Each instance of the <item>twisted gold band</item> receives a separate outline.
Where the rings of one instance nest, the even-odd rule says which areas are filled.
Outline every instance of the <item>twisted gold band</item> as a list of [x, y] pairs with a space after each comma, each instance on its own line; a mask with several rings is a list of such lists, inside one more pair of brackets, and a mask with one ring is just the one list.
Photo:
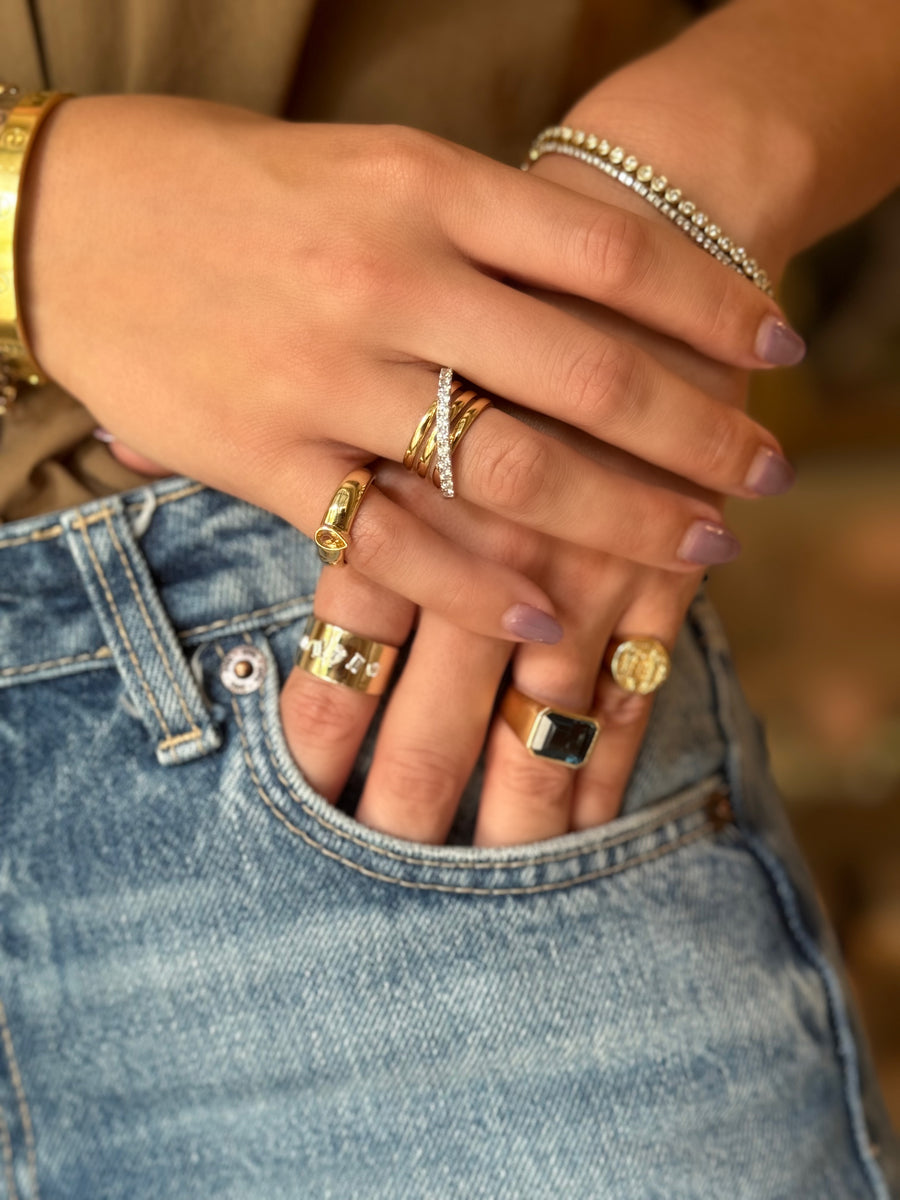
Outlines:
[[[437, 422], [439, 401], [435, 401], [420, 420], [405, 452], [402, 460], [404, 467], [424, 478], [430, 473], [433, 484], [449, 496], [453, 495], [452, 480], [448, 488], [446, 480], [446, 465], [462, 438], [477, 418], [492, 402], [472, 389], [465, 389], [458, 380], [450, 391], [449, 408], [445, 438], [446, 454], [440, 455], [442, 440]], [[445, 463], [442, 485], [441, 460]]]

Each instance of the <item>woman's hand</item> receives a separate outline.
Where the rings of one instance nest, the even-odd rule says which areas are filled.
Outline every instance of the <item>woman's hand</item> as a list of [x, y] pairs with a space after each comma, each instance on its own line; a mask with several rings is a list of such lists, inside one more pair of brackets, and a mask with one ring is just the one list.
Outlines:
[[[759, 367], [783, 342], [780, 312], [770, 300], [701, 255], [678, 233], [428, 136], [398, 129], [294, 126], [195, 101], [129, 97], [70, 100], [48, 119], [26, 182], [22, 252], [25, 317], [38, 358], [115, 435], [152, 459], [274, 511], [311, 535], [345, 473], [377, 457], [397, 462], [433, 396], [439, 362], [535, 412], [559, 418], [707, 489], [742, 495], [766, 490], [779, 475], [780, 451], [771, 434], [660, 366], [652, 357], [511, 286], [502, 277], [587, 297], [733, 366]], [[683, 574], [736, 551], [710, 498], [618, 475], [497, 409], [486, 412], [461, 444], [456, 470], [458, 492], [481, 511], [587, 547]], [[367, 579], [482, 635], [517, 640], [553, 612], [545, 591], [511, 567], [488, 563], [372, 488], [355, 523], [349, 561]]]
[[[400, 503], [414, 506], [442, 530], [454, 525], [454, 537], [514, 564], [547, 588], [566, 631], [557, 646], [520, 647], [513, 654], [513, 678], [519, 689], [556, 707], [593, 714], [605, 726], [591, 760], [579, 772], [529, 755], [502, 717], [491, 718], [511, 650], [495, 640], [477, 637], [428, 612], [420, 613], [409, 656], [382, 717], [374, 757], [356, 813], [361, 822], [408, 840], [441, 843], [447, 836], [463, 789], [487, 736], [486, 767], [475, 837], [477, 844], [496, 845], [535, 841], [603, 823], [616, 814], [644, 734], [653, 698], [622, 692], [601, 665], [608, 644], [627, 636], [652, 635], [671, 648], [700, 578], [655, 569], [538, 535], [492, 518], [487, 520], [465, 505], [447, 505], [397, 468], [381, 467], [382, 486]], [[378, 702], [294, 669], [282, 692], [282, 718], [288, 745], [310, 782], [329, 799], [338, 798]], [[406, 640], [414, 621], [414, 610], [394, 595], [374, 591], [353, 572], [324, 571], [316, 594], [315, 611], [321, 618], [395, 646]], [[655, 353], [670, 368], [729, 406], [745, 402], [746, 377], [600, 310], [557, 298], [556, 303], [576, 304], [581, 318]], [[649, 467], [558, 425], [552, 432], [612, 468], [660, 483]]]

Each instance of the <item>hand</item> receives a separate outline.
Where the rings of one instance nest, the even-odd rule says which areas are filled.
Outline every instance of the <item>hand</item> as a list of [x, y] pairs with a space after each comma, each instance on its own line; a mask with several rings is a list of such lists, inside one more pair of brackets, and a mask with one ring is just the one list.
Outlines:
[[[672, 232], [425, 135], [390, 129], [294, 126], [199, 102], [134, 97], [69, 100], [47, 122], [27, 183], [22, 249], [25, 317], [39, 360], [115, 434], [145, 455], [276, 512], [311, 534], [345, 472], [380, 455], [396, 462], [433, 394], [436, 363], [447, 362], [474, 381], [549, 417], [560, 417], [707, 488], [750, 495], [779, 446], [765, 430], [664, 370], [653, 359], [498, 280], [500, 275], [586, 296], [731, 364], [760, 366], [778, 309]], [[710, 499], [621, 477], [497, 410], [484, 414], [459, 450], [457, 476], [460, 494], [479, 508], [548, 534], [685, 574], [729, 544]], [[376, 489], [367, 498], [353, 532], [352, 563], [366, 578], [485, 636], [522, 639], [511, 613], [553, 613], [547, 593], [518, 572], [471, 554]], [[677, 436], [663, 418], [674, 402], [682, 415]]]
[[[514, 652], [513, 677], [523, 691], [557, 706], [598, 715], [605, 726], [591, 761], [579, 772], [529, 756], [504, 721], [490, 718], [511, 648], [465, 632], [426, 611], [420, 614], [408, 661], [384, 713], [372, 765], [355, 815], [362, 822], [405, 839], [440, 843], [446, 838], [463, 789], [488, 731], [486, 769], [475, 836], [476, 844], [499, 845], [536, 841], [605, 822], [617, 813], [649, 718], [653, 698], [624, 694], [600, 666], [608, 642], [637, 633], [653, 634], [671, 648], [699, 579], [645, 567], [500, 524], [472, 523], [466, 506], [447, 505], [397, 468], [380, 468], [383, 485], [399, 502], [414, 505], [441, 528], [454, 522], [458, 538], [505, 557], [546, 585], [567, 633], [556, 647], [521, 647]], [[332, 800], [339, 795], [376, 707], [376, 702], [294, 669], [282, 693], [282, 718], [288, 745], [312, 785]], [[390, 644], [403, 643], [413, 626], [414, 610], [386, 593], [373, 593], [353, 572], [324, 571], [317, 592], [314, 611], [323, 618]], [[743, 403], [747, 379], [682, 347], [620, 322], [617, 332], [661, 356], [668, 365], [728, 405]], [[554, 431], [625, 470], [650, 477], [649, 469], [563, 428]], [[580, 306], [581, 316], [607, 328], [615, 321], [610, 314]]]

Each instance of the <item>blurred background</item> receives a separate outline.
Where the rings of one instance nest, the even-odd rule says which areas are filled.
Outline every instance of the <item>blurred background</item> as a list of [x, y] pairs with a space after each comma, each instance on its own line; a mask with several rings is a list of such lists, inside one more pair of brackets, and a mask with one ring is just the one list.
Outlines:
[[740, 560], [713, 573], [710, 587], [730, 635], [739, 672], [752, 706], [765, 717], [774, 771], [841, 942], [895, 1126], [900, 1128], [900, 198], [897, 194], [861, 222], [828, 241], [794, 265], [781, 297], [794, 325], [809, 339], [809, 356], [800, 368], [759, 378], [751, 411], [780, 437], [799, 474], [794, 491], [777, 500], [732, 505], [728, 515], [745, 548]]

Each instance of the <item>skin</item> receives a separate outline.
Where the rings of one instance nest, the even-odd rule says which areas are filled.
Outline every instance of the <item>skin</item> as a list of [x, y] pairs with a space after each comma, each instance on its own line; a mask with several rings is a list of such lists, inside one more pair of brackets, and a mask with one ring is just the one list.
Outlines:
[[[684, 539], [696, 521], [720, 527], [720, 496], [749, 496], [748, 474], [760, 447], [779, 452], [777, 441], [742, 412], [746, 371], [761, 368], [765, 329], [782, 315], [772, 301], [704, 254], [618, 186], [578, 163], [545, 160], [528, 176], [413, 130], [291, 126], [221, 106], [159, 98], [115, 97], [69, 101], [49, 119], [28, 177], [22, 245], [24, 311], [38, 360], [133, 452], [268, 508], [311, 535], [339, 478], [364, 461], [400, 459], [442, 362], [524, 407], [529, 424], [495, 408], [478, 420], [454, 465], [461, 500], [450, 506], [398, 469], [381, 469], [354, 526], [351, 569], [323, 574], [315, 611], [364, 634], [397, 644], [418, 624], [413, 654], [390, 704], [358, 818], [404, 838], [441, 841], [478, 748], [513, 641], [503, 617], [517, 603], [556, 615], [565, 633], [559, 645], [517, 649], [513, 674], [523, 690], [565, 707], [603, 711], [608, 723], [600, 756], [579, 776], [528, 758], [503, 723], [493, 724], [477, 840], [483, 844], [529, 841], [612, 817], [646, 725], [649, 703], [621, 700], [598, 670], [605, 644], [618, 633], [654, 633], [671, 644], [698, 579], [698, 566], [683, 559]], [[891, 61], [881, 48], [835, 72], [835, 42], [799, 76], [790, 69], [822, 5], [746, 2], [729, 5], [666, 49], [612, 77], [577, 105], [567, 120], [584, 128], [613, 128], [727, 221], [774, 275], [812, 229], [821, 234], [868, 204], [879, 186], [835, 172], [845, 141], [872, 111], [855, 97], [864, 76], [871, 103], [886, 89]], [[294, 673], [281, 699], [286, 736], [298, 762], [325, 795], [335, 797], [372, 712], [372, 702]], [[758, 83], [762, 57], [791, 92]], [[895, 18], [886, 4], [871, 4], [887, 35]], [[703, 120], [708, 154], [698, 163], [694, 131]], [[447, 664], [439, 694], [432, 685], [434, 663]], [[834, 0], [833, 30], [839, 38], [846, 18]], [[564, 421], [575, 433], [541, 429], [546, 420]], [[792, 172], [771, 172], [771, 158], [792, 163]]]

